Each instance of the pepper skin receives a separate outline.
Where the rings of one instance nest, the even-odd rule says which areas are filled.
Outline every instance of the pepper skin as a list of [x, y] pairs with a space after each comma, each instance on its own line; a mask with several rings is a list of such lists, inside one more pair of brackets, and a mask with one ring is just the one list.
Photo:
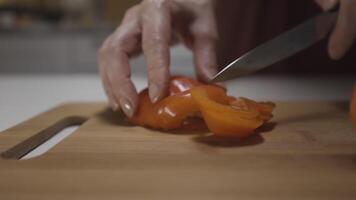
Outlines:
[[139, 107], [133, 118], [128, 119], [133, 123], [142, 126], [158, 129], [168, 130], [180, 128], [184, 125], [188, 118], [192, 117], [203, 118], [209, 130], [217, 136], [226, 137], [245, 137], [253, 133], [255, 129], [272, 118], [272, 111], [274, 107], [274, 103], [260, 103], [244, 98], [237, 99], [227, 95], [225, 89], [216, 85], [205, 85], [193, 79], [182, 77], [172, 77], [169, 88], [169, 96], [154, 104], [150, 101], [147, 88], [139, 94]]
[[216, 136], [225, 137], [234, 137], [241, 138], [246, 137], [252, 134], [255, 130], [272, 117], [270, 112], [267, 111], [274, 108], [274, 104], [270, 103], [258, 103], [251, 100], [245, 98], [241, 98], [234, 101], [229, 104], [222, 104], [213, 100], [207, 92], [198, 88], [193, 88], [191, 92], [194, 100], [198, 105], [202, 114], [204, 120], [210, 131], [214, 133]]

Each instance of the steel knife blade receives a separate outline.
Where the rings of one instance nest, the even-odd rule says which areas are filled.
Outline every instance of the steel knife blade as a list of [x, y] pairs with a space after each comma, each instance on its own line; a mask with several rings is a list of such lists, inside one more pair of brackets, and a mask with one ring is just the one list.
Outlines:
[[251, 50], [228, 65], [215, 75], [211, 82], [220, 82], [225, 81], [256, 72], [273, 64], [283, 60], [297, 53], [306, 49], [326, 37], [336, 22], [338, 11], [334, 11], [332, 12], [326, 12], [318, 15], [308, 20], [286, 32], [285, 32], [271, 40]]

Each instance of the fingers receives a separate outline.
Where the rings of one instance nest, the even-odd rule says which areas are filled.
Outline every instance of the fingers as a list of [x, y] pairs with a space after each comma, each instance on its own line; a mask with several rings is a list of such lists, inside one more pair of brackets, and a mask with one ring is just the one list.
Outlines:
[[322, 8], [324, 10], [329, 10], [335, 6], [340, 2], [340, 8], [338, 17], [336, 25], [332, 33], [329, 41], [328, 50], [329, 55], [332, 59], [337, 60], [343, 57], [348, 50], [350, 49], [354, 42], [356, 35], [356, 0], [315, 0]]
[[115, 110], [121, 108], [126, 115], [132, 117], [137, 107], [138, 99], [138, 95], [133, 83], [130, 78], [130, 73], [129, 58], [132, 53], [136, 52], [140, 45], [140, 35], [141, 31], [137, 12], [138, 6], [128, 11], [121, 25], [103, 44], [98, 53], [98, 59], [99, 69], [103, 84], [104, 89], [109, 100], [111, 107]]
[[216, 46], [216, 41], [208, 36], [196, 35], [194, 40], [193, 53], [194, 64], [196, 72], [198, 79], [204, 82], [209, 82], [217, 72]]
[[[104, 67], [99, 67], [99, 72], [101, 79], [102, 83], [105, 93], [108, 98], [109, 104], [113, 111], [118, 110], [119, 106], [118, 101], [115, 97], [112, 91], [111, 85], [107, 76], [106, 71], [105, 69], [104, 71]], [[103, 64], [102, 66], [104, 66]]]
[[351, 47], [354, 42], [356, 35], [356, 0], [341, 0], [341, 5], [336, 25], [330, 37], [328, 51], [331, 58], [336, 60], [342, 58], [345, 54]]
[[216, 50], [217, 52], [217, 35], [216, 24], [214, 16], [207, 14], [205, 17], [195, 22], [192, 27], [191, 32], [193, 36], [193, 56], [194, 64], [196, 72], [198, 79], [205, 82], [209, 82], [217, 72], [217, 55]]
[[315, 0], [316, 3], [325, 11], [332, 9], [339, 1], [340, 0]]
[[132, 117], [136, 109], [138, 101], [138, 95], [133, 83], [130, 78], [130, 72], [129, 59], [128, 55], [124, 51], [118, 50], [113, 52], [109, 57], [117, 57], [111, 60], [108, 64], [105, 69], [108, 80], [111, 86], [112, 92], [114, 96], [116, 101], [120, 106], [122, 110], [127, 116]]
[[148, 71], [148, 75], [149, 95], [152, 102], [156, 102], [162, 98], [167, 94], [169, 79], [169, 70], [170, 56], [169, 49], [171, 38], [171, 19], [168, 1], [160, 0], [148, 0], [143, 2], [144, 6], [142, 12], [142, 46]]

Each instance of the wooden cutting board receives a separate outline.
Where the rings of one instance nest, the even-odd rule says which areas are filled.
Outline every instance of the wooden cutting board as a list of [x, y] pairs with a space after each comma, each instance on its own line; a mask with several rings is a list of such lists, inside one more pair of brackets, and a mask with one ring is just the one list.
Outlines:
[[[315, 199], [356, 199], [356, 134], [352, 133], [351, 125], [347, 111], [347, 104], [327, 102], [290, 102], [288, 103], [278, 103], [273, 121], [260, 129], [255, 135], [244, 140], [223, 140], [208, 135], [204, 130], [163, 132], [128, 125], [121, 114], [109, 111], [102, 103], [76, 103], [64, 104], [5, 131], [0, 134], [0, 149], [2, 157], [0, 161], [0, 199], [133, 199]], [[27, 152], [47, 139], [55, 132], [67, 125], [83, 123], [77, 131], [42, 156], [28, 160], [16, 160]]]

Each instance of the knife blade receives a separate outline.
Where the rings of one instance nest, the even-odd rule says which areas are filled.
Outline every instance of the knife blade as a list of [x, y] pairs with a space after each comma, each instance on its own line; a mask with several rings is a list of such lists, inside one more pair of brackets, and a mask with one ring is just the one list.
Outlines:
[[213, 77], [212, 82], [220, 82], [225, 81], [256, 72], [294, 55], [299, 52], [304, 50], [326, 37], [336, 22], [338, 11], [333, 12], [326, 12], [318, 15], [308, 20], [286, 32], [285, 32], [273, 39], [253, 49], [232, 62]]

